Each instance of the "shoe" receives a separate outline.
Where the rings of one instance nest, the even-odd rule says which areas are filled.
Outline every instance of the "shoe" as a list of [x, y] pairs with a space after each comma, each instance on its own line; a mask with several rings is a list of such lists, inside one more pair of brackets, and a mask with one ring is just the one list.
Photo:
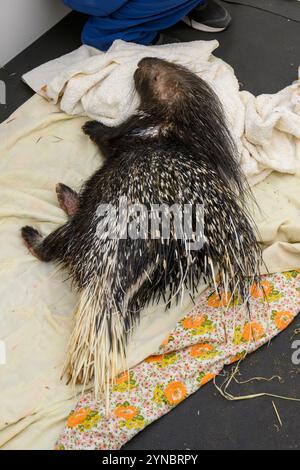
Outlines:
[[164, 33], [159, 33], [154, 39], [152, 43], [152, 45], [163, 45], [167, 44], [180, 43], [181, 41], [177, 38], [172, 37], [167, 35]]
[[223, 31], [228, 28], [228, 27], [231, 22], [231, 17], [228, 11], [224, 7], [214, 0], [207, 0], [205, 4], [202, 4], [193, 10], [186, 16], [181, 20], [186, 24], [194, 29], [201, 31], [208, 32], [219, 32]]

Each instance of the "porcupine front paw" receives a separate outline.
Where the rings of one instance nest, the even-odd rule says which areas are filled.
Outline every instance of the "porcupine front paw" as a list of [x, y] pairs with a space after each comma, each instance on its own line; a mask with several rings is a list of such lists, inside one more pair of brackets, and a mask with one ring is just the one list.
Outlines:
[[92, 141], [96, 141], [97, 137], [101, 137], [102, 133], [106, 130], [106, 126], [97, 121], [88, 121], [83, 125], [82, 129], [84, 133], [90, 137]]
[[56, 187], [56, 191], [59, 204], [62, 210], [70, 217], [76, 214], [78, 210], [79, 203], [79, 199], [78, 194], [69, 187], [61, 183], [58, 183]]
[[36, 248], [42, 240], [43, 238], [39, 231], [30, 226], [26, 226], [21, 229], [21, 234], [26, 246], [32, 255], [38, 258], [40, 258], [39, 257], [35, 250], [35, 246]]

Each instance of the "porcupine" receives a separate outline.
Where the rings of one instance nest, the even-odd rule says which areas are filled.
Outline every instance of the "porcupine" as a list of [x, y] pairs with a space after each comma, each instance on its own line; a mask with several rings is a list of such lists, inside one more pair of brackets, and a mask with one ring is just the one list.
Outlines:
[[[22, 235], [30, 251], [41, 260], [57, 262], [69, 271], [70, 276], [80, 293], [80, 302], [75, 317], [75, 328], [71, 339], [68, 362], [66, 368], [73, 381], [86, 383], [94, 378], [96, 396], [110, 383], [115, 374], [119, 358], [125, 359], [128, 339], [139, 318], [141, 309], [151, 301], [163, 299], [167, 307], [178, 300], [184, 289], [188, 289], [194, 299], [198, 284], [202, 278], [220, 293], [222, 289], [246, 301], [251, 283], [258, 277], [261, 254], [253, 223], [245, 208], [245, 195], [249, 192], [238, 161], [237, 150], [228, 128], [220, 100], [208, 84], [186, 68], [155, 58], [144, 58], [139, 64], [134, 76], [135, 88], [140, 97], [140, 105], [136, 113], [118, 127], [108, 127], [96, 121], [88, 121], [82, 130], [98, 145], [105, 160], [103, 165], [84, 185], [79, 194], [61, 183], [56, 188], [61, 207], [70, 215], [67, 223], [45, 238], [33, 227], [23, 227]], [[185, 204], [203, 204], [204, 223], [201, 249], [190, 249], [186, 235], [179, 237], [172, 216], [170, 237], [166, 239], [161, 235], [132, 238], [120, 237], [120, 221], [116, 238], [109, 236], [107, 230], [99, 230], [104, 219], [97, 209], [106, 204], [117, 206], [124, 196], [130, 204], [143, 204], [149, 211], [149, 221], [155, 204], [179, 205], [182, 209]], [[128, 228], [130, 216], [126, 216], [125, 223]]]

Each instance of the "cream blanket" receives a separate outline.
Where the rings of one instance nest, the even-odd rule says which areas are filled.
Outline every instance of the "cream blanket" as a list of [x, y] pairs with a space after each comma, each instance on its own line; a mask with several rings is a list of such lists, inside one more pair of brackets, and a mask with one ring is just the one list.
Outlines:
[[83, 46], [71, 53], [41, 66], [25, 75], [23, 79], [38, 93], [55, 103], [59, 102], [61, 109], [71, 115], [85, 115], [98, 120], [108, 125], [115, 125], [121, 122], [135, 110], [138, 104], [138, 98], [134, 88], [133, 74], [140, 59], [146, 56], [156, 56], [186, 66], [211, 84], [219, 96], [224, 106], [241, 155], [241, 163], [251, 185], [263, 180], [272, 170], [293, 174], [300, 165], [300, 88], [297, 82], [275, 95], [263, 95], [257, 98], [245, 91], [239, 92], [239, 84], [232, 68], [222, 60], [213, 56], [212, 52], [218, 47], [218, 41], [203, 41], [147, 47], [116, 40], [106, 54], [88, 46]]
[[[19, 230], [25, 224], [36, 225], [45, 235], [65, 221], [65, 215], [58, 206], [55, 194], [55, 184], [60, 181], [78, 189], [83, 181], [93, 172], [100, 162], [100, 156], [96, 148], [80, 130], [86, 118], [68, 115], [61, 111], [58, 105], [51, 103], [36, 95], [0, 126], [0, 318], [0, 339], [5, 342], [7, 353], [7, 364], [0, 367], [0, 445], [4, 449], [35, 449], [52, 448], [64, 424], [65, 419], [77, 400], [72, 389], [59, 379], [72, 325], [72, 317], [77, 300], [63, 274], [54, 265], [41, 263], [28, 253], [21, 240]], [[300, 177], [274, 173], [254, 188], [261, 210], [255, 216], [266, 247], [264, 255], [270, 272], [300, 268]], [[258, 114], [257, 102], [269, 102], [269, 110], [273, 109], [271, 103], [281, 101], [280, 95], [255, 99], [246, 93], [242, 94], [245, 106], [242, 113], [257, 116], [253, 122], [267, 122], [265, 128], [269, 127], [269, 147], [273, 145], [274, 159], [284, 167], [286, 162], [290, 164], [288, 172], [295, 172], [296, 155], [299, 150], [299, 142], [296, 138], [295, 124], [299, 114], [292, 102], [296, 97], [296, 89], [292, 87], [282, 92], [282, 100], [290, 106], [289, 110], [285, 107], [277, 121], [268, 119], [265, 106], [261, 105], [265, 115]], [[189, 299], [185, 298], [182, 305], [166, 314], [161, 306], [144, 311], [141, 324], [130, 345], [129, 364], [134, 365], [156, 350], [168, 333], [180, 318], [184, 317], [191, 307]], [[222, 81], [224, 88], [232, 79], [232, 70], [222, 62], [227, 78]], [[249, 147], [261, 154], [261, 148], [248, 143]], [[198, 43], [199, 51], [208, 47], [205, 43]], [[122, 93], [118, 82], [114, 93]], [[211, 58], [212, 66], [218, 68], [215, 59]], [[226, 100], [230, 102], [230, 94], [225, 90]], [[76, 102], [80, 107], [84, 101], [83, 97]], [[277, 109], [275, 116], [280, 114]]]

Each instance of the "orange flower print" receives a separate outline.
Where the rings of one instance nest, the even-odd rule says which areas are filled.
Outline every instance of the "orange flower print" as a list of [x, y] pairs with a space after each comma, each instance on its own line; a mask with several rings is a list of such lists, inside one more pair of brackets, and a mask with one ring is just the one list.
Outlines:
[[253, 298], [257, 299], [267, 297], [271, 294], [272, 290], [272, 285], [267, 281], [261, 281], [259, 285], [254, 283], [250, 290], [250, 294]]
[[251, 322], [253, 323], [247, 323], [244, 328], [243, 333], [243, 339], [248, 342], [253, 341], [257, 341], [261, 339], [264, 335], [264, 331], [263, 327], [259, 324], [255, 322]]
[[82, 408], [77, 411], [73, 412], [69, 417], [67, 421], [67, 427], [71, 428], [75, 427], [84, 422], [88, 415], [91, 411], [89, 408]]
[[232, 357], [230, 360], [230, 364], [233, 364], [240, 361], [240, 360], [244, 359], [246, 354], [244, 353], [239, 353], [241, 354], [237, 354], [237, 355]]
[[148, 363], [153, 363], [160, 362], [162, 361], [165, 355], [163, 354], [161, 355], [156, 355], [150, 356], [144, 361]]
[[118, 406], [114, 411], [114, 414], [119, 418], [124, 419], [127, 421], [133, 420], [138, 414], [138, 410], [133, 406], [128, 406], [120, 405], [122, 406]]
[[282, 331], [283, 330], [287, 328], [290, 324], [293, 321], [294, 317], [292, 313], [287, 311], [278, 311], [280, 312], [275, 312], [274, 316], [274, 320], [277, 328]]
[[207, 354], [211, 353], [214, 349], [215, 348], [211, 345], [207, 344], [198, 344], [194, 346], [193, 346], [190, 351], [190, 355], [193, 357], [200, 357]]
[[170, 335], [168, 335], [163, 341], [161, 346], [167, 346], [169, 342], [170, 338]]
[[185, 385], [181, 382], [173, 381], [175, 382], [171, 382], [165, 389], [164, 392], [169, 404], [172, 405], [176, 405], [186, 398], [187, 394], [187, 391]]
[[196, 316], [192, 316], [188, 317], [183, 320], [182, 325], [185, 329], [195, 329], [199, 328], [204, 324], [205, 320], [205, 319], [204, 315], [200, 315]]
[[130, 379], [129, 372], [127, 371], [119, 375], [115, 378], [115, 384], [121, 384], [129, 381]]
[[214, 374], [207, 374], [203, 376], [200, 381], [200, 385], [203, 386], [205, 385], [215, 378], [216, 375]]
[[229, 292], [227, 295], [224, 293], [220, 296], [217, 292], [215, 292], [208, 298], [208, 302], [207, 303], [209, 307], [217, 308], [227, 306], [230, 302], [231, 296]]

